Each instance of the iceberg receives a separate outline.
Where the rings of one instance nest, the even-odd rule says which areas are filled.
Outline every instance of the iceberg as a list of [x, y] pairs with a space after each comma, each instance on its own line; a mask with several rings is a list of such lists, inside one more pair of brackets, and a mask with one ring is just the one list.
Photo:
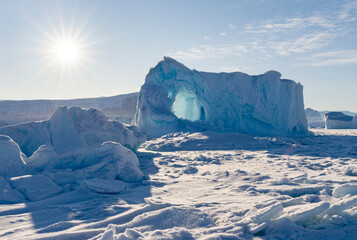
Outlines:
[[290, 80], [281, 79], [281, 73], [274, 71], [269, 71], [264, 74], [252, 76], [241, 72], [225, 73], [213, 73], [191, 70], [182, 64], [171, 58], [166, 57], [149, 71], [144, 84], [139, 93], [138, 103], [133, 122], [139, 129], [149, 137], [159, 137], [168, 133], [182, 131], [200, 131], [209, 130], [219, 132], [237, 132], [260, 136], [286, 136], [305, 135], [308, 131], [303, 99], [303, 86]]
[[325, 121], [323, 115], [321, 115], [319, 111], [310, 108], [306, 108], [305, 111], [307, 119], [308, 126], [311, 128], [325, 128]]
[[327, 112], [329, 113], [325, 113], [326, 123], [326, 128], [329, 129], [357, 129], [357, 115], [353, 116], [355, 117], [347, 115], [342, 112]]

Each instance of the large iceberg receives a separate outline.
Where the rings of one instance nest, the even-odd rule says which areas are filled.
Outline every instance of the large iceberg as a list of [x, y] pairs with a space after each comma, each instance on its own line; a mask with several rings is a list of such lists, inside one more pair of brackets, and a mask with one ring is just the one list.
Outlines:
[[326, 123], [326, 128], [329, 129], [357, 129], [357, 115], [353, 116], [355, 117], [347, 115], [342, 112], [327, 112], [329, 113], [325, 113]]
[[212, 73], [190, 70], [182, 64], [166, 56], [158, 65], [150, 70], [143, 85], [140, 90], [137, 109], [133, 121], [136, 126], [149, 137], [157, 137], [171, 132], [184, 131], [193, 131], [210, 130], [222, 132], [237, 132], [260, 136], [278, 136], [303, 135], [308, 132], [306, 116], [304, 111], [303, 92], [303, 86], [293, 81], [280, 78], [281, 74], [275, 71], [269, 71], [264, 74], [252, 76], [241, 72], [227, 73]]

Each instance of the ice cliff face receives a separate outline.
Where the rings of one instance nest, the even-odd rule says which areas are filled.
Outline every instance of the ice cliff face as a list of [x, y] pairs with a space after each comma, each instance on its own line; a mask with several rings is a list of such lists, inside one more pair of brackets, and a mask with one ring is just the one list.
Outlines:
[[246, 133], [253, 135], [266, 135], [270, 136], [283, 135], [302, 135], [307, 133], [307, 123], [304, 110], [303, 95], [303, 86], [290, 80], [280, 79], [281, 74], [275, 71], [269, 71], [262, 75], [252, 76], [240, 72], [228, 73], [210, 73], [191, 70], [171, 58], [166, 57], [158, 65], [150, 70], [140, 91], [137, 109], [134, 118], [133, 123], [142, 131], [150, 137], [157, 137], [171, 132], [192, 130], [193, 131], [207, 130], [222, 131], [230, 131]]
[[357, 115], [353, 116], [355, 117], [347, 115], [342, 112], [327, 112], [329, 113], [325, 113], [326, 123], [326, 128], [329, 129], [357, 129]]

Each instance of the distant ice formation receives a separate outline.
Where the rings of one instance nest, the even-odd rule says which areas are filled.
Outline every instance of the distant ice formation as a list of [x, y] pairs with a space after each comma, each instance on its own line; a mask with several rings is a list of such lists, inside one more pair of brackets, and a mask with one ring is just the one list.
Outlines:
[[311, 128], [325, 128], [325, 122], [324, 118], [320, 113], [319, 111], [310, 108], [306, 108], [305, 110], [308, 126]]
[[222, 132], [237, 132], [260, 136], [265, 135], [271, 136], [290, 135], [303, 135], [307, 133], [307, 122], [304, 110], [303, 93], [303, 86], [290, 80], [280, 79], [281, 74], [273, 70], [261, 75], [251, 76], [241, 72], [227, 73], [215, 73], [201, 72], [189, 69], [182, 64], [166, 56], [158, 65], [150, 70], [140, 91], [137, 109], [133, 121], [138, 128], [150, 137], [158, 137], [171, 132], [210, 130]]
[[0, 100], [0, 127], [3, 126], [17, 124], [25, 122], [48, 120], [57, 108], [63, 106], [71, 107], [75, 106], [85, 108], [94, 108], [103, 112], [108, 117], [111, 119], [115, 119], [125, 123], [130, 123], [134, 115], [137, 101], [138, 93], [132, 93], [128, 94], [124, 94], [111, 97], [90, 98], [84, 99], [60, 100], [25, 100], [21, 101], [5, 100]]
[[329, 129], [357, 129], [357, 115], [353, 116], [355, 117], [347, 115], [342, 112], [327, 112], [329, 113], [325, 113], [326, 121], [326, 128]]

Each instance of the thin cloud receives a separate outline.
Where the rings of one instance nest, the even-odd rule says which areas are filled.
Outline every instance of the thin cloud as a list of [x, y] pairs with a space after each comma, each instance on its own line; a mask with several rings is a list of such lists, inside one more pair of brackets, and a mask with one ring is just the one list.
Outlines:
[[228, 28], [231, 29], [235, 29], [235, 25], [231, 24], [228, 24]]
[[320, 53], [312, 54], [307, 58], [301, 59], [302, 60], [307, 61], [310, 65], [317, 66], [324, 66], [339, 65], [352, 64], [356, 65], [357, 63], [357, 50], [342, 50], [338, 51], [332, 51]]
[[227, 35], [227, 33], [225, 32], [221, 32], [219, 35], [222, 37]]
[[216, 46], [210, 45], [203, 45], [193, 46], [191, 47], [187, 50], [180, 50], [172, 54], [167, 54], [170, 56], [176, 59], [199, 60], [201, 60], [207, 58], [215, 58], [231, 56], [239, 56], [247, 52], [247, 50], [245, 46], [237, 44], [228, 44], [226, 45], [220, 45]]

